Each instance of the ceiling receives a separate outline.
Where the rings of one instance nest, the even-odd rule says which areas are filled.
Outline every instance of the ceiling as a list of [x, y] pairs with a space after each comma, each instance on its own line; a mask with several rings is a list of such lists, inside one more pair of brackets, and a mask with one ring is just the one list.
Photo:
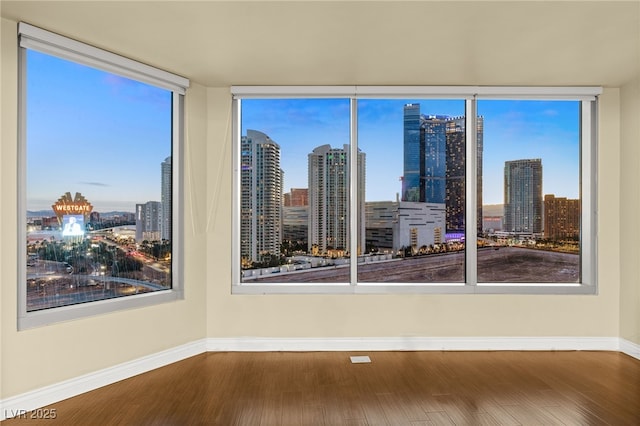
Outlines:
[[376, 1], [288, 1], [225, 2], [217, 1], [4, 1], [0, 2], [2, 17], [16, 21], [23, 21], [121, 54], [184, 76], [200, 84], [211, 87], [235, 85], [591, 85], [617, 87], [640, 75], [640, 1], [493, 1]]

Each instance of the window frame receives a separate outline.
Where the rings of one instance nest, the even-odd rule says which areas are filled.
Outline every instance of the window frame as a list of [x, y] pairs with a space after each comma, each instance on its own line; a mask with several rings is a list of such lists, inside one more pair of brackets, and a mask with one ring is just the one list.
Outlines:
[[[18, 266], [17, 329], [22, 330], [117, 311], [154, 305], [184, 299], [184, 243], [183, 234], [184, 224], [183, 191], [184, 173], [182, 168], [184, 148], [184, 99], [189, 83], [188, 79], [64, 36], [21, 22], [18, 26], [18, 144]], [[26, 126], [27, 49], [43, 53], [131, 79], [167, 90], [172, 93], [171, 109], [172, 167], [172, 288], [141, 294], [57, 307], [27, 312], [26, 269], [26, 153], [27, 149]]]
[[[232, 294], [597, 294], [597, 108], [598, 96], [603, 92], [601, 87], [421, 86], [232, 86], [232, 144], [233, 148], [232, 229]], [[396, 99], [400, 98], [421, 99], [464, 99], [468, 128], [475, 129], [477, 124], [477, 105], [479, 100], [569, 100], [580, 101], [580, 154], [581, 210], [581, 283], [477, 283], [477, 244], [465, 245], [466, 279], [464, 283], [365, 283], [357, 281], [357, 256], [350, 256], [350, 283], [249, 283], [241, 281], [241, 268], [239, 247], [240, 177], [241, 102], [245, 99], [288, 98], [350, 98], [351, 174], [350, 179], [351, 211], [356, 211], [358, 133], [357, 112], [357, 99]], [[477, 215], [476, 178], [477, 163], [476, 148], [476, 132], [466, 132], [466, 223], [476, 223]], [[466, 228], [466, 241], [477, 241], [476, 226]], [[352, 230], [357, 230], [357, 213], [350, 217]], [[357, 253], [357, 238], [351, 238], [351, 253]]]

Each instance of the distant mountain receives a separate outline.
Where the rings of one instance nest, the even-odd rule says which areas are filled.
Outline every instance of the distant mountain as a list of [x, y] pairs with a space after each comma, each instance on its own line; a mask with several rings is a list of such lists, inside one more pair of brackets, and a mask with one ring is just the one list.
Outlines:
[[500, 217], [504, 215], [504, 209], [503, 204], [491, 204], [487, 205], [483, 205], [483, 210], [482, 215], [485, 216], [500, 216]]
[[[54, 210], [43, 210], [33, 211], [27, 210], [27, 217], [51, 217], [55, 216]], [[132, 214], [135, 212], [115, 211], [108, 212], [98, 212], [102, 218], [107, 218], [117, 216], [121, 216], [127, 214]]]
[[31, 211], [27, 210], [27, 217], [51, 217], [55, 216], [55, 214], [53, 210], [47, 210]]
[[121, 216], [127, 214], [132, 214], [135, 212], [116, 211], [111, 211], [109, 212], [99, 212], [101, 218], [117, 216]]

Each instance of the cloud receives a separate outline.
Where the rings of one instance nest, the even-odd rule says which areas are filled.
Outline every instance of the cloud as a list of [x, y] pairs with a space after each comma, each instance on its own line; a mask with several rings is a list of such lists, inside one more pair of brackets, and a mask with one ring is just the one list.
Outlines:
[[80, 184], [95, 186], [106, 187], [110, 186], [110, 185], [105, 183], [99, 182], [77, 182]]

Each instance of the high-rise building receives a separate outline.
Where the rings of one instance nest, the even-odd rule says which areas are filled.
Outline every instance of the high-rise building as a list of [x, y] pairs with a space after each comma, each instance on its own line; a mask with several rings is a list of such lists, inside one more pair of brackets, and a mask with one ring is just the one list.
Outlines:
[[424, 198], [424, 183], [421, 178], [424, 174], [424, 147], [421, 141], [421, 133], [420, 104], [408, 104], [404, 106], [404, 141], [403, 164], [402, 191], [401, 201], [419, 201]]
[[290, 192], [284, 194], [284, 201], [282, 225], [283, 229], [282, 234], [283, 241], [287, 241], [294, 244], [302, 244], [307, 245], [308, 241], [308, 188], [291, 188]]
[[284, 207], [295, 207], [308, 206], [308, 188], [291, 188], [290, 192], [284, 194]]
[[[420, 114], [420, 104], [407, 104], [404, 108], [404, 163], [402, 201], [407, 201], [446, 204], [446, 224], [447, 232], [457, 232], [465, 230], [465, 206], [466, 146], [466, 118], [437, 115], [428, 116]], [[477, 177], [477, 231], [482, 232], [482, 178], [483, 146], [483, 117], [477, 117]]]
[[444, 204], [446, 199], [447, 150], [447, 143], [446, 132], [448, 117], [439, 115], [435, 116], [425, 116], [421, 116], [420, 137], [420, 147], [421, 169], [420, 180], [424, 189], [420, 188], [420, 198], [417, 200], [404, 200], [407, 201], [416, 201], [429, 203]]
[[136, 204], [135, 222], [136, 224], [136, 242], [139, 243], [143, 241], [159, 241], [161, 238], [161, 233], [163, 217], [162, 216], [162, 203], [157, 201], [150, 201], [143, 204]]
[[[343, 148], [333, 148], [329, 145], [324, 145], [314, 149], [308, 156], [309, 206], [308, 251], [324, 254], [330, 250], [343, 251], [349, 251], [350, 245], [350, 198], [349, 194], [350, 158], [350, 146], [345, 144]], [[363, 252], [365, 248], [365, 156], [364, 152], [359, 152], [357, 162], [358, 168], [357, 211], [359, 215], [358, 251]]]
[[[466, 198], [465, 194], [466, 158], [466, 117], [448, 118], [446, 129], [446, 197], [445, 195], [447, 232], [463, 231], [465, 222], [465, 206]], [[483, 131], [483, 117], [477, 116], [476, 149], [476, 189], [477, 211], [477, 231], [482, 233], [483, 225], [482, 197]]]
[[444, 203], [446, 191], [446, 116], [425, 116], [420, 114], [420, 104], [407, 104], [404, 108], [404, 169], [403, 176], [402, 201], [438, 203]]
[[580, 199], [568, 199], [565, 197], [556, 197], [552, 194], [546, 194], [544, 197], [544, 232], [545, 238], [555, 240], [574, 239], [579, 237], [580, 233], [581, 211]]
[[541, 159], [520, 159], [522, 160], [506, 161], [504, 169], [504, 216], [503, 231], [515, 234], [540, 234], [542, 230], [543, 201], [542, 194], [542, 166]]
[[172, 157], [167, 157], [161, 164], [161, 191], [162, 217], [161, 238], [164, 240], [172, 240]]
[[241, 138], [241, 222], [240, 226], [241, 240], [241, 257], [249, 261], [261, 261], [265, 258], [280, 254], [282, 209], [283, 172], [280, 166], [280, 146], [265, 134], [254, 130], [247, 130], [247, 135]]
[[295, 243], [307, 245], [308, 239], [308, 230], [309, 210], [309, 206], [284, 206], [283, 211], [282, 228], [283, 226], [282, 237], [283, 241], [287, 241], [291, 243]]

